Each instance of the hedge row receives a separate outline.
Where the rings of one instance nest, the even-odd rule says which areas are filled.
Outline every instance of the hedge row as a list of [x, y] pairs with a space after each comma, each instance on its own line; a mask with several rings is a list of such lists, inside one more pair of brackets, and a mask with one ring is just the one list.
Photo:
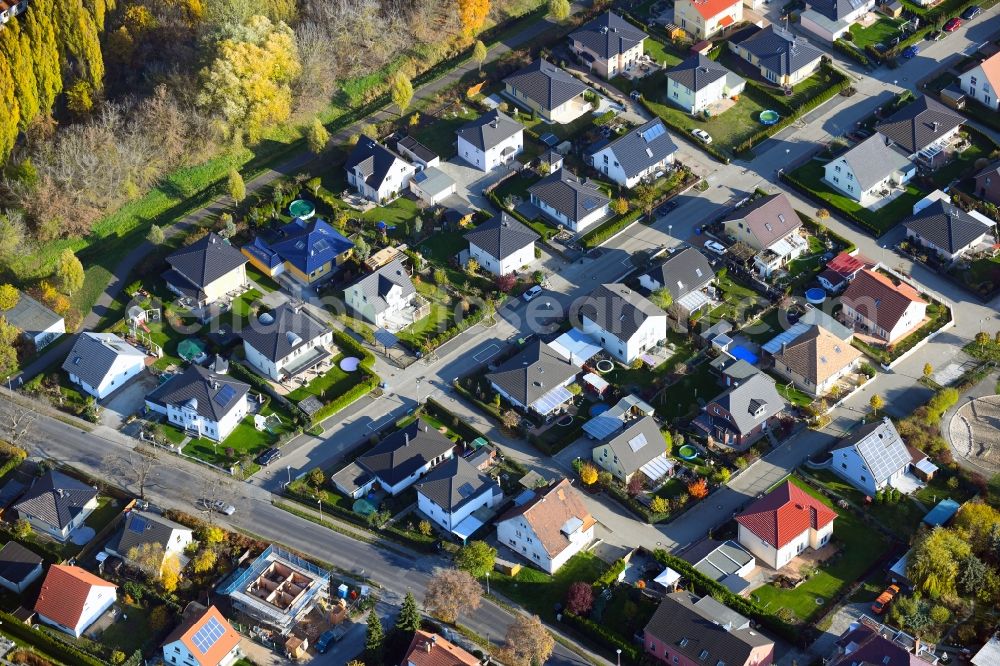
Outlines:
[[800, 211], [796, 211], [805, 228], [815, 236], [826, 234], [842, 247], [841, 252], [850, 253], [857, 249], [857, 245], [845, 237], [837, 233], [815, 219]]
[[361, 365], [367, 368], [373, 367], [375, 362], [375, 358], [373, 354], [367, 350], [351, 336], [342, 331], [333, 329], [333, 340], [336, 345], [345, 355], [354, 356], [360, 359]]
[[643, 211], [639, 210], [634, 210], [612, 219], [604, 223], [584, 234], [578, 240], [583, 247], [592, 248], [597, 246], [637, 221], [643, 216]]
[[642, 656], [641, 650], [633, 643], [623, 639], [604, 625], [587, 618], [565, 611], [562, 616], [567, 622], [578, 630], [585, 636], [607, 646], [611, 651], [620, 650], [623, 658], [632, 663], [639, 663]]
[[33, 629], [8, 613], [0, 611], [0, 618], [3, 624], [4, 632], [29, 645], [37, 647], [43, 652], [67, 664], [90, 666], [105, 666], [106, 662], [96, 657], [91, 655], [43, 630]]
[[869, 57], [845, 40], [838, 39], [833, 42], [834, 49], [865, 67], [871, 67], [872, 63]]
[[607, 570], [592, 583], [596, 586], [606, 587], [616, 582], [619, 576], [625, 571], [627, 564], [623, 559], [619, 559], [609, 566]]
[[318, 425], [323, 421], [372, 391], [379, 386], [379, 379], [377, 375], [365, 371], [364, 378], [359, 383], [353, 386], [344, 393], [325, 404], [310, 417], [311, 422]]

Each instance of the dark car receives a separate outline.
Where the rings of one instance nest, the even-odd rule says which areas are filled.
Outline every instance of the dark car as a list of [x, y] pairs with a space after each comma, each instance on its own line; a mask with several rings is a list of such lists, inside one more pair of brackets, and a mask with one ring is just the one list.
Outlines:
[[978, 16], [982, 13], [982, 8], [977, 5], [973, 5], [969, 7], [961, 14], [961, 18], [966, 21], [971, 20]]
[[279, 448], [272, 447], [259, 454], [255, 461], [262, 466], [266, 466], [277, 460], [281, 455]]
[[943, 27], [944, 32], [953, 32], [957, 30], [962, 24], [962, 19], [955, 17], [947, 21]]
[[676, 208], [680, 204], [674, 199], [671, 200], [656, 208], [655, 213], [656, 217], [663, 217]]
[[333, 643], [338, 642], [347, 632], [348, 627], [345, 623], [328, 630], [320, 635], [315, 644], [315, 647], [318, 653], [324, 654], [329, 650]]
[[914, 57], [918, 54], [919, 50], [916, 45], [912, 45], [907, 47], [903, 50], [901, 54], [904, 59], [910, 59]]

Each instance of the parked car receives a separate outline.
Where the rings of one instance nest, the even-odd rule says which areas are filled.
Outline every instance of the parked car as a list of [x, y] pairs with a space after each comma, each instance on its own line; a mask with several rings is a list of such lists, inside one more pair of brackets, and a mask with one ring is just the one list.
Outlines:
[[711, 144], [713, 140], [711, 136], [704, 130], [696, 128], [691, 130], [691, 134], [701, 141], [706, 144]]
[[872, 611], [878, 614], [883, 613], [888, 607], [896, 595], [900, 592], [900, 588], [896, 585], [889, 585], [879, 596], [871, 606]]
[[961, 15], [961, 18], [966, 21], [970, 21], [978, 16], [982, 13], [982, 8], [977, 5], [972, 5], [965, 10]]
[[324, 654], [329, 650], [332, 645], [342, 639], [349, 629], [350, 625], [346, 623], [337, 626], [326, 631], [320, 635], [315, 644], [315, 648], [319, 654]]
[[217, 500], [199, 499], [196, 504], [201, 508], [205, 510], [214, 511], [229, 516], [233, 515], [236, 511], [236, 509], [233, 505], [228, 504], [221, 500]]
[[257, 456], [255, 462], [262, 466], [267, 466], [281, 457], [281, 453], [279, 449], [275, 447], [270, 447]]
[[533, 286], [522, 294], [522, 297], [525, 302], [529, 302], [535, 298], [542, 293], [542, 288], [538, 285]]
[[722, 255], [726, 253], [726, 248], [720, 242], [709, 240], [704, 243], [704, 248], [719, 255]]
[[670, 212], [676, 208], [679, 204], [675, 199], [671, 199], [660, 206], [654, 211], [656, 217], [661, 217], [666, 216]]
[[918, 54], [919, 50], [916, 45], [910, 45], [903, 50], [901, 54], [904, 59], [910, 59], [914, 57]]
[[962, 19], [955, 17], [947, 21], [943, 27], [944, 32], [953, 32], [957, 30], [962, 24]]
[[927, 39], [930, 41], [939, 41], [944, 38], [945, 34], [943, 31], [937, 30], [932, 31], [934, 32], [929, 33]]

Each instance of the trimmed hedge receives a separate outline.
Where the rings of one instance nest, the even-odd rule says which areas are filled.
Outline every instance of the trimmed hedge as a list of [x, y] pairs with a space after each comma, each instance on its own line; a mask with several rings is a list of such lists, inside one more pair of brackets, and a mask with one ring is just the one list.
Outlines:
[[3, 624], [4, 632], [28, 645], [37, 647], [43, 652], [67, 664], [90, 666], [105, 666], [107, 662], [89, 654], [45, 631], [33, 629], [8, 613], [0, 611], [0, 618]]
[[625, 570], [627, 565], [623, 559], [619, 559], [609, 566], [609, 568], [594, 581], [593, 585], [597, 586], [606, 587], [616, 582], [618, 578]]
[[[817, 201], [823, 206], [832, 206], [832, 204], [821, 197], [820, 194], [812, 189], [796, 177], [792, 176], [788, 171], [782, 171], [780, 175], [782, 181], [786, 182], [795, 189]], [[848, 210], [838, 207], [834, 207], [838, 214], [848, 219], [871, 233], [877, 238], [884, 232], [871, 223], [855, 211]]]
[[612, 651], [620, 649], [624, 659], [632, 663], [639, 663], [643, 653], [634, 643], [624, 640], [605, 626], [590, 619], [576, 615], [568, 611], [564, 611], [563, 618], [571, 625], [585, 636], [595, 641], [605, 645]]
[[317, 425], [337, 412], [345, 408], [379, 386], [379, 377], [373, 373], [365, 372], [365, 377], [358, 383], [336, 398], [325, 404], [310, 417], [311, 423]]
[[598, 246], [612, 236], [639, 220], [645, 214], [640, 210], [634, 210], [606, 222], [582, 235], [579, 239], [580, 244], [584, 247], [591, 248]]
[[485, 435], [432, 398], [428, 398], [423, 408], [428, 414], [442, 422], [464, 440], [470, 442]]
[[348, 355], [357, 357], [361, 360], [361, 365], [367, 368], [374, 366], [375, 358], [373, 354], [367, 350], [351, 336], [339, 330], [333, 329], [333, 340], [340, 350]]
[[862, 52], [845, 40], [838, 39], [833, 42], [834, 49], [849, 58], [854, 60], [865, 67], [871, 67], [872, 63], [868, 56]]

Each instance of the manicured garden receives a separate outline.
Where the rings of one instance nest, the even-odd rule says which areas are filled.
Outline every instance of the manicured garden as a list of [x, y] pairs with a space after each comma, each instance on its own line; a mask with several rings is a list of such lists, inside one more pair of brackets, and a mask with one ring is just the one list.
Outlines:
[[529, 611], [538, 615], [545, 621], [551, 622], [555, 620], [555, 605], [565, 603], [566, 594], [571, 584], [578, 581], [590, 583], [599, 577], [608, 566], [591, 552], [581, 552], [571, 558], [553, 575], [549, 575], [525, 563], [515, 577], [511, 577], [497, 572], [492, 573], [490, 579], [491, 588]]
[[883, 16], [878, 18], [871, 26], [864, 27], [856, 23], [850, 26], [851, 41], [862, 50], [867, 46], [873, 46], [880, 43], [888, 47], [891, 40], [900, 34], [900, 21]]
[[[259, 470], [259, 466], [252, 462], [252, 458], [269, 447], [275, 446], [283, 435], [290, 435], [295, 432], [296, 426], [288, 412], [282, 411], [277, 413], [281, 420], [280, 424], [272, 426], [272, 430], [259, 431], [255, 428], [253, 415], [249, 413], [223, 442], [217, 443], [206, 438], [196, 438], [189, 440], [183, 449], [183, 453], [214, 465], [227, 468], [233, 465], [240, 465], [244, 476], [248, 477]], [[268, 403], [259, 412], [265, 416], [276, 413]], [[165, 430], [180, 431], [167, 424]]]

